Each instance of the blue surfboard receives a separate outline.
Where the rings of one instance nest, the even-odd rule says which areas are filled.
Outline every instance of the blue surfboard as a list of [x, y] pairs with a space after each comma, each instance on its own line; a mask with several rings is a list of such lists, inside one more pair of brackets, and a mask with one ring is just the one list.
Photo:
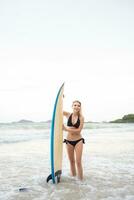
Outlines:
[[63, 145], [63, 132], [62, 128], [63, 122], [63, 99], [64, 83], [63, 83], [58, 92], [56, 97], [53, 110], [51, 126], [50, 137], [50, 154], [51, 170], [51, 174], [48, 176], [46, 181], [49, 182], [49, 180], [52, 180], [53, 183], [59, 183], [61, 179], [62, 169], [62, 163]]

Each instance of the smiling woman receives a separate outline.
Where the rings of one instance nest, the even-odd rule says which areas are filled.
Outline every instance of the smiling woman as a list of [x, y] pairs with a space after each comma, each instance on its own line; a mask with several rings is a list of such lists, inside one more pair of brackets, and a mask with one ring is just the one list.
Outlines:
[[[72, 105], [73, 112], [72, 113], [66, 112], [64, 110], [63, 114], [67, 119], [67, 126], [64, 126], [63, 124], [63, 130], [68, 132], [67, 139], [63, 139], [66, 144], [68, 156], [70, 162], [71, 174], [72, 176], [76, 176], [76, 172], [75, 163], [76, 162], [76, 164], [78, 173], [78, 177], [81, 181], [83, 179], [83, 175], [82, 160], [82, 156], [83, 148], [84, 138], [82, 138], [81, 131], [83, 127], [84, 122], [84, 118], [81, 112], [81, 102], [77, 100], [75, 100]], [[76, 159], [76, 161], [74, 160]]]

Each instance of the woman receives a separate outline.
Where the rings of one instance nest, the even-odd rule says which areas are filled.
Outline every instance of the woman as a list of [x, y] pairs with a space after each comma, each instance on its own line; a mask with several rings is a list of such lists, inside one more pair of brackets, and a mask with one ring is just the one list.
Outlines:
[[[67, 126], [63, 125], [63, 130], [68, 132], [67, 139], [63, 140], [66, 144], [68, 156], [70, 163], [71, 174], [72, 176], [76, 176], [76, 167], [77, 165], [77, 169], [78, 177], [81, 181], [83, 179], [83, 175], [82, 160], [82, 155], [84, 139], [81, 135], [81, 131], [83, 127], [84, 122], [84, 118], [81, 113], [81, 102], [80, 102], [77, 100], [75, 100], [72, 105], [73, 112], [72, 113], [66, 112], [64, 110], [63, 115], [67, 117]], [[76, 166], [75, 165], [76, 163]]]

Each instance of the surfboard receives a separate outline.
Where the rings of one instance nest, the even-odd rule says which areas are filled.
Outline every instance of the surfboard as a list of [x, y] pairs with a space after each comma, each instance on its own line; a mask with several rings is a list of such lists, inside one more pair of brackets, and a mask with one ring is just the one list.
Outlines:
[[51, 174], [48, 176], [46, 181], [49, 182], [49, 180], [52, 180], [53, 183], [59, 183], [61, 179], [62, 169], [62, 161], [63, 143], [63, 132], [62, 128], [63, 122], [63, 99], [64, 83], [63, 83], [58, 92], [55, 101], [53, 111], [51, 124], [50, 139], [50, 152]]

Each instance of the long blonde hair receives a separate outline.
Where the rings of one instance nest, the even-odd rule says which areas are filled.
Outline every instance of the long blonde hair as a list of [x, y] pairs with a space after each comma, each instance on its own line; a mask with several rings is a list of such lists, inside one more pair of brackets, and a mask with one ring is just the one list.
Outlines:
[[72, 105], [76, 102], [80, 104], [80, 110], [78, 114], [79, 118], [80, 117], [84, 116], [82, 114], [81, 102], [78, 100], [74, 100]]

